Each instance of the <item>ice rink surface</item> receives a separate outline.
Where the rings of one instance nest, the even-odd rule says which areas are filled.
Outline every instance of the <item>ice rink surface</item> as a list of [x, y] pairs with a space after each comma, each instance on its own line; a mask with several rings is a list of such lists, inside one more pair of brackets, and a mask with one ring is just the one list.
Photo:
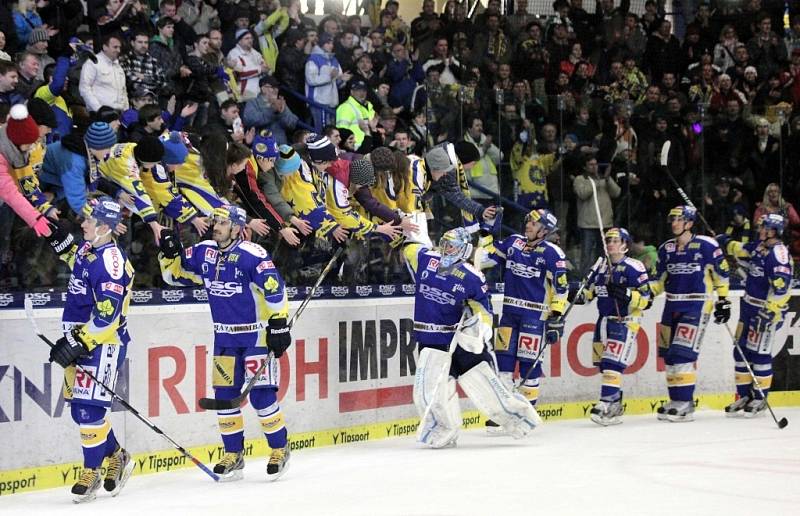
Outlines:
[[298, 515], [533, 515], [537, 514], [636, 515], [652, 514], [707, 515], [800, 515], [800, 409], [777, 408], [777, 415], [789, 418], [789, 427], [779, 431], [769, 416], [749, 420], [725, 418], [721, 412], [702, 410], [693, 423], [661, 423], [652, 416], [629, 416], [622, 425], [602, 428], [585, 419], [546, 423], [524, 441], [486, 435], [481, 429], [461, 433], [457, 448], [442, 450], [421, 449], [411, 438], [397, 438], [294, 453], [286, 475], [273, 484], [264, 480], [265, 458], [249, 459], [243, 481], [216, 485], [197, 468], [132, 478], [120, 496], [112, 499], [103, 492], [89, 505], [73, 505], [67, 489], [56, 489], [0, 498], [0, 514], [47, 514], [170, 515], [187, 514], [283, 516]]

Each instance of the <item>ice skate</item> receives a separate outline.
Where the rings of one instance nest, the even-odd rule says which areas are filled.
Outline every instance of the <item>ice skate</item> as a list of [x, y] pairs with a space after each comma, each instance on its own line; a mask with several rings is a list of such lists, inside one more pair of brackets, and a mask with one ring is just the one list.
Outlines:
[[590, 411], [590, 419], [597, 424], [604, 426], [609, 426], [622, 423], [621, 416], [624, 411], [621, 400], [610, 402], [600, 400]]
[[274, 481], [281, 477], [288, 468], [288, 463], [290, 456], [290, 447], [288, 442], [284, 448], [273, 449], [269, 458], [266, 471], [268, 481]]
[[752, 418], [761, 415], [765, 412], [767, 408], [767, 404], [765, 399], [753, 399], [748, 402], [743, 411], [746, 418]]
[[671, 422], [689, 422], [694, 420], [694, 405], [692, 401], [687, 401], [683, 402], [679, 401], [674, 401], [666, 414], [666, 418]]
[[745, 415], [744, 412], [746, 406], [752, 399], [748, 396], [743, 396], [736, 400], [732, 403], [725, 407], [725, 413], [726, 417], [741, 417]]
[[498, 424], [490, 419], [485, 421], [485, 427], [488, 434], [495, 436], [499, 436], [506, 435], [506, 431]]
[[226, 452], [223, 456], [219, 463], [216, 464], [213, 471], [220, 476], [220, 481], [225, 482], [240, 480], [243, 478], [243, 470], [244, 466], [243, 453], [242, 451], [239, 452]]
[[85, 503], [94, 500], [100, 487], [101, 482], [99, 469], [94, 469], [84, 468], [78, 481], [72, 486], [71, 493], [74, 495], [73, 500], [74, 503]]
[[131, 460], [130, 454], [123, 448], [117, 446], [117, 450], [108, 459], [106, 476], [104, 482], [104, 489], [111, 493], [113, 498], [118, 495], [131, 475], [135, 465]]

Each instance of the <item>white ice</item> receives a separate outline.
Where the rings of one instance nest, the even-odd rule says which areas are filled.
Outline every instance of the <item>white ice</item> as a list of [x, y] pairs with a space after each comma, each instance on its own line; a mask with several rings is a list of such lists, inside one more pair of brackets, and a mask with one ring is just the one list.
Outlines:
[[0, 514], [84, 514], [133, 515], [192, 514], [274, 516], [305, 515], [523, 515], [544, 514], [639, 515], [643, 514], [718, 515], [800, 515], [800, 409], [777, 408], [778, 415], [788, 417], [790, 424], [780, 431], [768, 416], [751, 420], [727, 419], [718, 411], [699, 411], [695, 423], [661, 423], [652, 416], [627, 416], [622, 425], [602, 428], [584, 419], [543, 424], [525, 441], [486, 435], [481, 429], [461, 433], [457, 448], [442, 450], [420, 449], [411, 438], [398, 438], [294, 453], [285, 476], [273, 484], [264, 481], [265, 458], [249, 459], [243, 481], [216, 485], [197, 468], [131, 478], [124, 491], [115, 500], [101, 493], [91, 505], [73, 505], [65, 488], [0, 498]]

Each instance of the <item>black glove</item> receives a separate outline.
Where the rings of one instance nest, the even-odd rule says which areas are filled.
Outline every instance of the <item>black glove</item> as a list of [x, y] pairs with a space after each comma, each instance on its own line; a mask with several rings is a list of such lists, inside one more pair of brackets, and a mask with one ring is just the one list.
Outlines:
[[730, 318], [731, 312], [731, 304], [728, 300], [723, 298], [718, 300], [715, 304], [714, 314], [714, 322], [718, 324], [723, 324], [727, 323]]
[[274, 318], [269, 320], [267, 332], [267, 344], [269, 348], [273, 353], [276, 358], [279, 358], [291, 344], [292, 341], [289, 327], [285, 318]]
[[182, 250], [181, 243], [171, 230], [167, 229], [162, 229], [160, 236], [160, 250], [165, 259], [174, 259], [178, 257]]
[[75, 363], [80, 358], [88, 355], [89, 351], [79, 339], [77, 329], [73, 329], [65, 336], [58, 339], [54, 347], [51, 349], [49, 357], [50, 362], [55, 362], [65, 368]]
[[631, 295], [627, 287], [619, 284], [613, 283], [609, 283], [606, 288], [609, 296], [617, 302], [618, 306], [627, 307], [629, 304], [631, 299]]
[[50, 236], [44, 237], [54, 251], [59, 257], [69, 252], [75, 240], [73, 235], [60, 225], [51, 223], [51, 228], [52, 230]]
[[550, 315], [546, 322], [546, 337], [548, 344], [552, 345], [559, 341], [563, 334], [564, 322], [560, 312], [554, 311], [550, 313]]

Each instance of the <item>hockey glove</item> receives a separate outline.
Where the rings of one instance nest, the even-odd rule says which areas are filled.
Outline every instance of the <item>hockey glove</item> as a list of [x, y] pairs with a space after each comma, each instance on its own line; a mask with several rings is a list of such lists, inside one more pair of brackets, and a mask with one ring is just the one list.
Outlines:
[[52, 230], [50, 236], [45, 237], [53, 251], [60, 257], [66, 254], [68, 254], [75, 240], [73, 235], [61, 226], [56, 224], [51, 224], [51, 228]]
[[290, 329], [285, 318], [274, 318], [269, 320], [267, 332], [267, 344], [269, 348], [273, 353], [276, 358], [280, 358], [283, 354], [290, 345], [292, 341], [291, 338]]
[[58, 339], [54, 347], [51, 349], [49, 357], [50, 362], [55, 362], [65, 368], [75, 363], [80, 358], [88, 355], [89, 351], [79, 339], [78, 334], [78, 329], [76, 328], [67, 333], [65, 336]]
[[584, 305], [586, 302], [586, 297], [583, 290], [579, 291], [576, 289], [570, 289], [568, 292], [567, 300], [569, 304], [570, 303], [577, 305]]
[[548, 344], [552, 345], [559, 341], [563, 333], [564, 323], [560, 312], [552, 311], [546, 322], [546, 338]]
[[627, 307], [629, 304], [631, 299], [631, 295], [628, 289], [624, 286], [619, 284], [613, 283], [609, 283], [606, 288], [609, 296], [615, 300], [620, 307]]
[[181, 244], [172, 231], [168, 229], [162, 229], [160, 237], [160, 250], [165, 259], [174, 259], [178, 257], [182, 250]]
[[731, 312], [731, 303], [727, 299], [723, 298], [718, 300], [715, 304], [714, 314], [714, 322], [717, 324], [723, 324], [727, 323], [730, 318]]

